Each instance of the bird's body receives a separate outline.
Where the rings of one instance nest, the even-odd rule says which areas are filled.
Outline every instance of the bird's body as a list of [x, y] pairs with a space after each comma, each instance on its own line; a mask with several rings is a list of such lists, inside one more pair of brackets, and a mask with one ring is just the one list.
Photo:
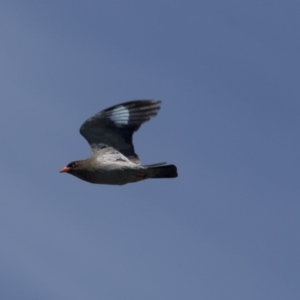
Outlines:
[[177, 169], [175, 165], [158, 164], [145, 166], [141, 165], [132, 143], [132, 135], [144, 122], [155, 116], [160, 108], [160, 101], [154, 100], [140, 100], [128, 102], [118, 105], [112, 107], [100, 112], [87, 120], [80, 128], [80, 132], [90, 144], [92, 151], [92, 157], [85, 160], [75, 161], [62, 168], [60, 172], [64, 172], [69, 173], [85, 181], [92, 183], [100, 184], [121, 185], [150, 178], [172, 178], [177, 177]]

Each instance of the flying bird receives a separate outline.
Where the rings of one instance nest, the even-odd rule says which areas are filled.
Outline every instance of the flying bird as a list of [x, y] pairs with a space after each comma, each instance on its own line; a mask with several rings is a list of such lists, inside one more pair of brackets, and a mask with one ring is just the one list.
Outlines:
[[159, 109], [162, 101], [156, 100], [135, 100], [116, 105], [99, 112], [84, 122], [80, 128], [81, 135], [86, 139], [90, 146], [92, 151], [92, 156], [84, 160], [73, 161], [61, 169], [59, 173], [68, 173], [88, 182], [98, 184], [122, 185], [130, 183], [136, 182], [150, 178], [174, 178], [178, 176], [176, 166], [171, 164], [161, 163], [149, 165], [141, 165], [138, 155], [135, 152], [132, 141], [133, 133], [139, 129], [142, 124], [157, 115]]

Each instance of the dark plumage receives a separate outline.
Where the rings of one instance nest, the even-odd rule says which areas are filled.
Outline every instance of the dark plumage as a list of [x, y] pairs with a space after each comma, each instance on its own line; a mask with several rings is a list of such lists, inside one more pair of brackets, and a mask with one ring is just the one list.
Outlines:
[[139, 129], [142, 124], [155, 116], [160, 108], [161, 101], [155, 100], [139, 100], [123, 103], [106, 109], [96, 114], [84, 122], [80, 128], [80, 132], [90, 145], [92, 150], [92, 157], [85, 160], [71, 162], [65, 167], [61, 169], [60, 173], [67, 172], [83, 180], [93, 183], [104, 184], [121, 185], [150, 178], [172, 178], [177, 177], [177, 169], [175, 165], [158, 164], [145, 166], [141, 165], [138, 157], [134, 150], [132, 139], [133, 133]]

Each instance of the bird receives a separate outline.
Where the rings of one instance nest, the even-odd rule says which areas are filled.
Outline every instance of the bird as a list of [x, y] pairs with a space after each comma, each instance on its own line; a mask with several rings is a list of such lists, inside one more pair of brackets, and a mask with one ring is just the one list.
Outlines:
[[116, 105], [103, 110], [86, 120], [80, 127], [80, 134], [86, 139], [90, 146], [92, 153], [91, 157], [84, 160], [73, 161], [61, 169], [59, 173], [68, 173], [90, 183], [98, 184], [121, 185], [138, 182], [151, 178], [174, 178], [178, 177], [177, 168], [174, 164], [159, 163], [147, 165], [142, 165], [137, 154], [135, 153], [134, 146], [132, 141], [134, 132], [138, 130], [143, 123], [156, 116], [161, 107], [161, 100], [133, 100]]

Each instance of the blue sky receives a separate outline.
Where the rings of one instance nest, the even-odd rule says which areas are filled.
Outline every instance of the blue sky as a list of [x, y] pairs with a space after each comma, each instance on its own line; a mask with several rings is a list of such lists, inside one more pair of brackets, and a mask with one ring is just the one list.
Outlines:
[[[80, 1], [53, 1], [2, 1], [0, 15], [1, 142], [0, 239], [0, 299], [181, 299], [279, 299], [299, 299], [300, 254], [299, 151], [300, 76], [299, 1]], [[162, 99], [162, 108], [157, 117], [144, 125], [134, 137], [135, 148], [144, 164], [166, 161], [178, 165], [179, 177], [173, 180], [150, 180], [120, 187], [88, 184], [72, 176], [58, 173], [60, 168], [74, 160], [90, 156], [89, 146], [79, 133], [79, 127], [88, 117], [105, 108], [128, 100], [145, 99]]]

